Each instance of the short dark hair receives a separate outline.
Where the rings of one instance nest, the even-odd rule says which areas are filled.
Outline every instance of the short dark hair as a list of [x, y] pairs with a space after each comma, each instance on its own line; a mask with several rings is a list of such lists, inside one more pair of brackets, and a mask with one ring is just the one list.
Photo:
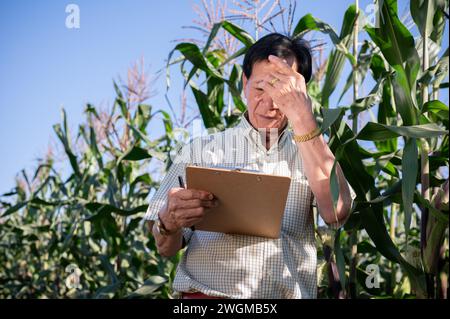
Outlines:
[[277, 33], [271, 33], [261, 38], [250, 47], [245, 55], [243, 63], [243, 71], [248, 80], [251, 76], [253, 65], [258, 62], [268, 59], [268, 55], [274, 55], [283, 59], [294, 57], [298, 64], [298, 71], [305, 78], [305, 82], [308, 83], [312, 74], [312, 59], [309, 44], [301, 38], [293, 38]]

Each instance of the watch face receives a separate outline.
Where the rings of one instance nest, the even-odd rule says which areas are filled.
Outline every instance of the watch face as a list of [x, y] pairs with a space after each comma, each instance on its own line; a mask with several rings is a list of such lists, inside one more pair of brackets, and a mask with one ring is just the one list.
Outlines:
[[162, 235], [167, 235], [168, 233], [161, 221], [159, 218], [157, 221], [157, 226], [158, 232]]

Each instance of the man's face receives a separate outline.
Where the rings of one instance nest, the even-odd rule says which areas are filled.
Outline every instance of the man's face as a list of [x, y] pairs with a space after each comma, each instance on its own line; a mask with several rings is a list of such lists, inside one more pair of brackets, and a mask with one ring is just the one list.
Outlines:
[[[271, 73], [275, 71], [275, 67], [268, 60], [265, 60], [254, 63], [251, 75], [248, 80], [244, 74], [243, 76], [244, 94], [247, 100], [247, 105], [250, 123], [257, 129], [264, 128], [268, 129], [273, 128], [281, 129], [286, 125], [287, 121], [286, 117], [273, 102], [269, 94], [259, 87], [260, 82], [267, 76], [270, 76]], [[288, 64], [295, 70], [297, 70], [297, 66], [294, 58], [287, 59]]]

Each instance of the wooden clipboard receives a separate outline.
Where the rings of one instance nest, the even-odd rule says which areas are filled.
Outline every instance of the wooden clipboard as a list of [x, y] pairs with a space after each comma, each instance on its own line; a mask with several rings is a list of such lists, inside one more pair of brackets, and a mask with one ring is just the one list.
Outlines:
[[208, 209], [202, 221], [194, 226], [198, 230], [266, 237], [271, 238], [279, 238], [284, 211], [291, 181], [290, 177], [265, 174], [236, 169], [210, 168], [194, 166], [186, 166], [186, 175], [187, 188], [203, 190], [213, 193], [219, 202], [219, 207]]

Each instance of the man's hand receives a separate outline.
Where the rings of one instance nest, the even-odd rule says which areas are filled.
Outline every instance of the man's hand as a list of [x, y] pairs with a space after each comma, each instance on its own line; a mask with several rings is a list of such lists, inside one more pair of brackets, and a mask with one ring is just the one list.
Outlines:
[[180, 188], [171, 188], [168, 193], [166, 206], [162, 210], [160, 213], [160, 217], [164, 225], [169, 232], [176, 232], [180, 230], [184, 227], [190, 227], [201, 221], [207, 209], [218, 206], [217, 199], [214, 199], [214, 195], [206, 191]]
[[300, 123], [313, 119], [312, 106], [311, 100], [307, 93], [306, 83], [304, 77], [296, 71], [297, 67], [295, 63], [291, 66], [285, 61], [276, 56], [270, 55], [268, 59], [270, 63], [274, 66], [274, 71], [267, 75], [259, 85], [263, 90], [269, 94], [273, 101], [274, 105], [278, 107], [280, 110], [293, 124]]

